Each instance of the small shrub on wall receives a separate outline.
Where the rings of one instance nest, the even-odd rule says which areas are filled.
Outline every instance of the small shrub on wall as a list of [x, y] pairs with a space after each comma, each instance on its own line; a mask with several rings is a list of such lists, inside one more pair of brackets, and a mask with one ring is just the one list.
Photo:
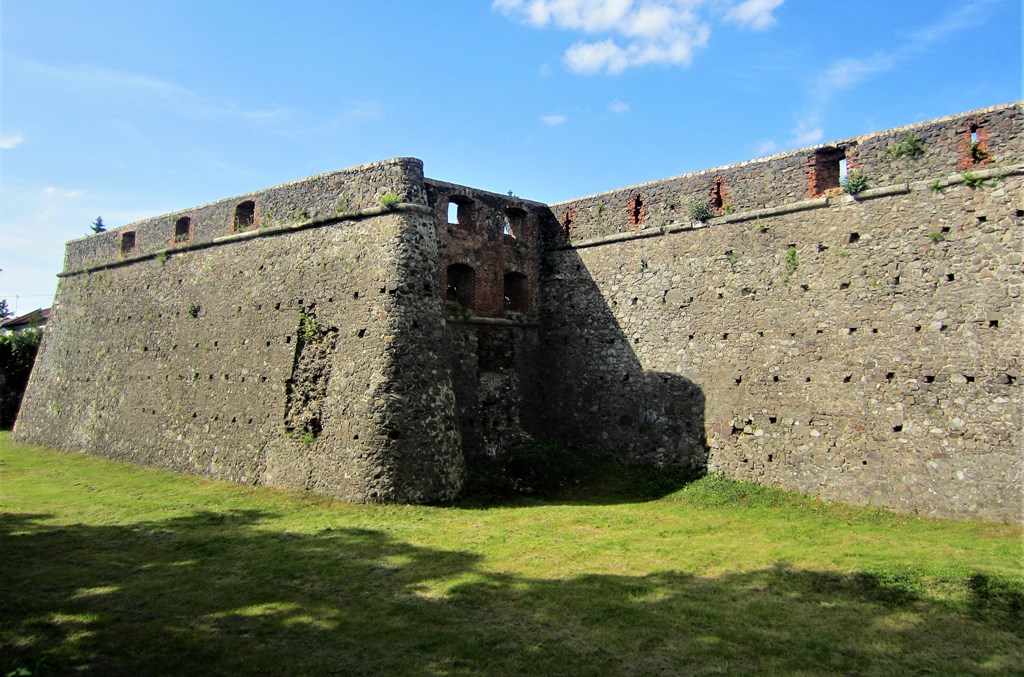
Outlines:
[[42, 336], [42, 329], [32, 328], [19, 332], [0, 335], [0, 428], [9, 429], [13, 426], [35, 359]]

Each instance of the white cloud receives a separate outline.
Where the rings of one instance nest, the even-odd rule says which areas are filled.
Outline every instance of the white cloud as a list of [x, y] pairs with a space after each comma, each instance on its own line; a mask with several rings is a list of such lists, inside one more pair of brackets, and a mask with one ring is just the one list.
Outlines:
[[539, 118], [545, 125], [552, 126], [558, 126], [563, 124], [567, 121], [567, 117], [563, 115], [551, 114], [547, 115], [543, 115]]
[[616, 114], [624, 114], [630, 112], [630, 104], [616, 99], [609, 105], [609, 109]]
[[726, 14], [726, 20], [734, 22], [754, 30], [762, 30], [776, 23], [776, 19], [771, 12], [782, 5], [784, 0], [745, 0], [739, 4], [729, 9]]
[[765, 28], [776, 21], [771, 12], [785, 0], [745, 0], [737, 6], [730, 0], [494, 0], [493, 8], [533, 26], [541, 28], [552, 25], [558, 28], [597, 36], [593, 39], [578, 41], [565, 51], [564, 63], [571, 71], [587, 74], [607, 73], [618, 74], [629, 68], [652, 64], [689, 66], [696, 50], [706, 46], [711, 32], [711, 20], [723, 17], [742, 26], [757, 29]]
[[621, 73], [629, 64], [629, 58], [624, 50], [617, 45], [613, 40], [609, 39], [598, 43], [578, 43], [569, 48], [565, 55], [565, 62], [571, 70], [579, 73], [590, 74], [595, 74], [606, 68], [611, 75]]
[[625, 16], [634, 2], [630, 0], [495, 0], [492, 6], [506, 14], [519, 15], [528, 23], [537, 27], [543, 27], [553, 23], [562, 28], [579, 29], [589, 32], [605, 31], [611, 28]]
[[22, 134], [13, 134], [11, 135], [6, 135], [0, 136], [0, 149], [8, 150], [20, 144], [25, 140]]

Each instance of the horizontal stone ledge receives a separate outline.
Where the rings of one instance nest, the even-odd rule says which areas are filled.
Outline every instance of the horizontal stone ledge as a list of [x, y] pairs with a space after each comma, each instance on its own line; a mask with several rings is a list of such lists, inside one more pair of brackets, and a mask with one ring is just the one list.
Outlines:
[[117, 260], [101, 262], [58, 273], [57, 277], [62, 278], [120, 267], [165, 256], [179, 255], [184, 253], [247, 240], [275, 236], [308, 229], [327, 226], [342, 222], [384, 215], [393, 212], [411, 212], [434, 216], [434, 211], [427, 206], [413, 203], [399, 203], [390, 207], [368, 207], [354, 212], [350, 212], [324, 219], [317, 219], [299, 222], [292, 224], [261, 228], [216, 237], [211, 240], [183, 244]]
[[729, 223], [740, 222], [816, 209], [827, 207], [831, 204], [829, 196], [764, 208], [724, 216], [709, 220], [709, 225], [716, 225], [720, 223]]
[[446, 322], [458, 324], [471, 324], [497, 326], [505, 326], [531, 328], [536, 328], [540, 326], [540, 322], [523, 320], [511, 318], [496, 318], [472, 315], [464, 318], [454, 317], [446, 318]]
[[975, 179], [980, 181], [997, 180], [1009, 176], [1014, 176], [1024, 174], [1024, 164], [1017, 164], [985, 169], [967, 170], [963, 172], [951, 174], [931, 181], [925, 180], [910, 183], [909, 187], [911, 191], [926, 190], [938, 190], [964, 184], [968, 173]]
[[847, 202], [857, 202], [896, 195], [907, 194], [911, 192], [910, 184], [894, 184], [892, 185], [867, 189], [855, 194], [849, 195]]
[[564, 249], [577, 249], [595, 246], [610, 243], [658, 236], [662, 235], [666, 232], [664, 227], [653, 227], [635, 231], [610, 234], [610, 235], [587, 239], [572, 243], [567, 247], [561, 247]]
[[824, 197], [815, 199], [755, 210], [713, 218], [706, 221], [692, 221], [688, 223], [669, 222], [662, 226], [646, 228], [641, 230], [607, 235], [571, 243], [556, 249], [578, 249], [625, 241], [648, 238], [668, 234], [697, 230], [717, 225], [754, 220], [767, 217], [826, 207], [830, 205], [829, 198]]

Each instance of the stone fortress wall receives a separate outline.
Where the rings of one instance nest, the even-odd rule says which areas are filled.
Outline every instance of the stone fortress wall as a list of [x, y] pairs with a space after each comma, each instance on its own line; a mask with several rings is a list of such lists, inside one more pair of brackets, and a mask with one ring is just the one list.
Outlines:
[[[240, 481], [315, 490], [358, 501], [429, 501], [450, 499], [463, 489], [465, 458], [500, 452], [528, 439], [556, 439], [633, 463], [686, 464], [835, 499], [950, 517], [1021, 522], [1021, 323], [1024, 130], [1019, 105], [1011, 104], [551, 205], [424, 178], [419, 160], [397, 159], [332, 173], [145, 221], [70, 243], [55, 309], [14, 433], [18, 439]], [[841, 172], [865, 177], [868, 188], [851, 198], [839, 186]]]
[[[549, 402], [559, 410], [561, 438], [584, 447], [657, 462], [688, 462], [730, 475], [840, 500], [938, 516], [1016, 521], [1022, 518], [1021, 364], [1024, 221], [1024, 131], [1019, 107], [1013, 104], [552, 205], [560, 226], [552, 229], [542, 333], [546, 337]], [[848, 170], [866, 177], [869, 188], [852, 198], [838, 187], [839, 161], [846, 157]], [[693, 198], [716, 216], [702, 223], [689, 215]], [[920, 142], [921, 154], [897, 151], [909, 136]]]
[[[425, 205], [421, 162], [403, 158], [338, 172], [130, 225], [69, 244], [53, 314], [15, 429], [17, 439], [242, 482], [311, 489], [355, 501], [423, 501], [454, 497], [462, 488], [463, 464], [450, 381], [441, 378], [444, 324], [438, 312], [438, 242], [433, 216]], [[392, 191], [404, 202], [393, 209], [382, 208], [378, 199]], [[182, 218], [190, 218], [190, 230], [176, 238], [175, 228]]]

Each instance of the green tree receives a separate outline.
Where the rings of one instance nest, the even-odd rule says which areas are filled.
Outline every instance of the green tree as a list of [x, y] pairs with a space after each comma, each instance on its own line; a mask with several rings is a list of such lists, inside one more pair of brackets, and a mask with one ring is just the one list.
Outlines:
[[102, 217], [98, 216], [91, 224], [91, 229], [95, 235], [106, 231], [106, 228], [103, 222]]
[[10, 429], [14, 423], [42, 337], [42, 331], [39, 327], [8, 334], [0, 334], [0, 429]]

